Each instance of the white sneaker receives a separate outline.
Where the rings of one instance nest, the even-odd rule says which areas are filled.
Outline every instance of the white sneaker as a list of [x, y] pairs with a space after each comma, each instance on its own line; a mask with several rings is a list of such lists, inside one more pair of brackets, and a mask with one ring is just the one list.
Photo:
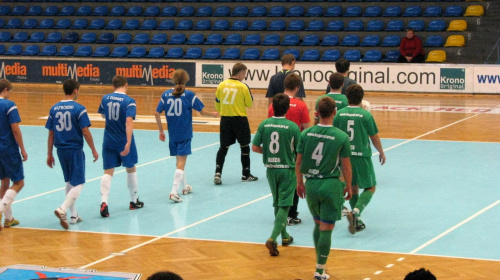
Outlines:
[[184, 189], [183, 187], [182, 194], [185, 195], [186, 195], [191, 192], [193, 188], [189, 185], [186, 185]]
[[171, 193], [169, 197], [169, 199], [177, 203], [183, 202], [182, 201], [182, 200], [179, 196], [178, 194]]
[[324, 274], [320, 274], [317, 272], [314, 273], [314, 278], [312, 279], [317, 280], [325, 280], [330, 278], [330, 276], [324, 272], [322, 273]]
[[81, 222], [84, 220], [80, 217], [79, 216], [75, 217], [71, 217], [70, 220], [70, 222], [68, 223], [72, 224], [76, 224]]
[[343, 206], [342, 207], [342, 213], [341, 215], [342, 217], [347, 216], [350, 211], [349, 211], [347, 207]]
[[58, 217], [60, 220], [60, 224], [64, 229], [68, 229], [69, 227], [68, 221], [67, 220], [66, 215], [62, 209], [61, 208], [57, 208], [54, 212], [57, 218]]

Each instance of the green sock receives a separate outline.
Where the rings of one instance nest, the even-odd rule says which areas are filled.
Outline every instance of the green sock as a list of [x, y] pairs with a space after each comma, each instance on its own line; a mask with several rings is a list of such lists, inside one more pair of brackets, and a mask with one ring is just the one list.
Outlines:
[[359, 214], [363, 213], [362, 212], [366, 207], [369, 203], [374, 193], [368, 190], [365, 190], [359, 197], [358, 201], [354, 207], [359, 209]]
[[280, 234], [283, 230], [285, 228], [288, 215], [288, 208], [290, 207], [276, 207], [279, 209], [275, 210], [275, 218], [274, 227], [270, 238], [275, 241]]
[[320, 235], [319, 224], [314, 223], [316, 224], [315, 225], [313, 233], [313, 239], [316, 250], [317, 252], [318, 250], [318, 243]]
[[349, 201], [350, 207], [351, 205], [351, 209], [352, 211], [355, 207], [357, 203], [359, 196], [359, 194], [353, 194], [351, 199]]
[[324, 270], [324, 265], [326, 264], [330, 251], [332, 230], [328, 230], [330, 231], [320, 231], [319, 235], [319, 239], [317, 249], [318, 253], [317, 258], [317, 265], [316, 272], [322, 274]]

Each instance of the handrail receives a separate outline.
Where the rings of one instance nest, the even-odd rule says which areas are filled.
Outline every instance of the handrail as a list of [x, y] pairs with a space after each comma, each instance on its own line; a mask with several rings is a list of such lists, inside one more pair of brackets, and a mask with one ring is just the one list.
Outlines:
[[488, 64], [488, 62], [491, 56], [495, 50], [496, 48], [497, 52], [497, 57], [496, 62], [493, 63], [496, 64], [500, 64], [500, 39], [497, 40], [497, 41], [490, 52], [485, 61], [484, 64]]

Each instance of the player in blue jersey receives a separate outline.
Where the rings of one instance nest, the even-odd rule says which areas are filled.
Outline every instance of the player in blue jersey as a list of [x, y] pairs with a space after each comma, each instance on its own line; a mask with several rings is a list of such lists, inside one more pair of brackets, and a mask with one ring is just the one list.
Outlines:
[[56, 164], [53, 155], [53, 146], [57, 147], [57, 155], [64, 175], [64, 179], [66, 183], [66, 197], [61, 206], [54, 211], [55, 215], [60, 219], [60, 225], [67, 230], [69, 226], [66, 213], [69, 208], [71, 213], [69, 224], [75, 224], [84, 220], [79, 217], [75, 204], [80, 194], [85, 182], [85, 156], [83, 150], [83, 139], [84, 137], [92, 152], [95, 163], [99, 156], [94, 144], [93, 137], [89, 130], [91, 124], [85, 107], [74, 101], [78, 98], [80, 85], [76, 80], [69, 79], [63, 82], [63, 89], [66, 97], [61, 101], [55, 104], [50, 110], [46, 126], [49, 131], [48, 140], [48, 146], [47, 165], [51, 168]]
[[186, 183], [186, 178], [184, 170], [187, 158], [191, 153], [191, 139], [193, 138], [192, 113], [193, 109], [199, 112], [203, 115], [217, 117], [218, 112], [208, 112], [204, 110], [204, 104], [196, 96], [193, 92], [185, 89], [185, 85], [189, 80], [189, 75], [184, 69], [177, 69], [174, 73], [172, 77], [175, 87], [164, 92], [161, 97], [155, 113], [155, 116], [159, 131], [159, 139], [164, 142], [166, 138], [161, 122], [161, 118], [160, 113], [165, 112], [169, 141], [170, 156], [176, 156], [176, 167], [173, 184], [169, 199], [175, 202], [182, 202], [178, 192], [180, 186], [182, 186], [182, 194], [185, 195], [192, 191], [192, 187]]
[[115, 76], [112, 80], [114, 92], [103, 97], [98, 111], [106, 121], [103, 144], [102, 156], [103, 160], [104, 174], [101, 181], [101, 202], [100, 213], [102, 217], [109, 217], [108, 204], [108, 199], [111, 186], [111, 182], [115, 167], [125, 166], [127, 174], [127, 185], [131, 196], [129, 207], [130, 211], [144, 207], [144, 203], [139, 201], [137, 191], [138, 187], [136, 169], [135, 165], [138, 161], [137, 151], [133, 135], [133, 121], [136, 115], [136, 104], [135, 100], [127, 95], [128, 83], [126, 78], [122, 76]]
[[[11, 206], [16, 196], [23, 187], [24, 183], [23, 161], [27, 160], [28, 156], [24, 147], [22, 135], [19, 125], [21, 121], [17, 107], [15, 103], [9, 100], [10, 95], [13, 88], [12, 84], [7, 79], [1, 79], [0, 84], [0, 173], [1, 186], [0, 193], [1, 200], [0, 205], [0, 222], [3, 214], [5, 214], [4, 226], [7, 227], [18, 225], [19, 221], [15, 220], [12, 214]], [[9, 189], [10, 181], [14, 182]], [[2, 228], [0, 223], [0, 231]]]

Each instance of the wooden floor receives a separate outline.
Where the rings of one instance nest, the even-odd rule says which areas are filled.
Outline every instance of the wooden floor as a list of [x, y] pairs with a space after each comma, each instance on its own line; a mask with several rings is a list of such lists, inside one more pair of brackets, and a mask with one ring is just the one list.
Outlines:
[[[19, 264], [43, 265], [51, 267], [65, 267], [140, 273], [147, 276], [159, 270], [172, 270], [189, 279], [311, 279], [315, 263], [314, 249], [290, 246], [282, 249], [282, 257], [270, 258], [263, 244], [253, 244], [222, 242], [95, 233], [84, 233], [17, 228], [0, 231], [1, 243], [0, 266]], [[490, 261], [405, 254], [398, 254], [340, 250], [332, 250], [328, 263], [328, 269], [333, 279], [403, 279], [407, 272], [423, 267], [429, 269], [440, 279], [496, 279], [500, 273], [499, 261]], [[452, 113], [426, 113], [383, 111], [373, 110], [382, 138], [423, 139], [496, 142], [500, 142], [500, 114]], [[375, 105], [450, 106], [465, 107], [485, 107], [494, 108], [500, 106], [500, 96], [446, 95], [385, 93], [367, 93], [365, 98]], [[61, 85], [28, 85], [16, 84], [11, 99], [17, 103], [21, 116], [23, 125], [44, 125], [45, 121], [39, 117], [46, 115], [51, 106], [63, 96]], [[138, 115], [153, 115], [163, 88], [130, 87], [129, 94], [137, 100]], [[96, 113], [102, 94], [112, 92], [111, 87], [81, 86], [79, 102], [86, 106], [89, 113]], [[262, 90], [254, 90], [254, 107], [248, 111], [252, 130], [255, 131], [260, 121], [267, 116], [267, 103]], [[213, 97], [214, 89], [202, 89], [198, 94], [209, 110], [214, 110]], [[309, 108], [313, 108], [314, 101], [321, 93], [309, 91], [306, 101]], [[219, 127], [196, 125], [195, 131], [217, 131]], [[157, 129], [155, 124], [136, 123], [135, 129]], [[92, 127], [102, 127], [104, 122], [94, 122]]]

